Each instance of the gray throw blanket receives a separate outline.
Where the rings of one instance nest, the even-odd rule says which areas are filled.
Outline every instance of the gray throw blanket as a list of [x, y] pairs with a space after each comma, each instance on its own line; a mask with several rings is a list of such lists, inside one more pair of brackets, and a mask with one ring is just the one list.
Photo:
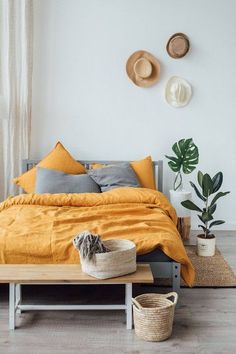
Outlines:
[[83, 231], [74, 238], [73, 243], [74, 247], [79, 251], [82, 258], [84, 259], [93, 260], [95, 254], [98, 253], [103, 253], [110, 252], [110, 250], [104, 246], [104, 245], [101, 240], [99, 235], [95, 234], [90, 233], [92, 232], [87, 231]]

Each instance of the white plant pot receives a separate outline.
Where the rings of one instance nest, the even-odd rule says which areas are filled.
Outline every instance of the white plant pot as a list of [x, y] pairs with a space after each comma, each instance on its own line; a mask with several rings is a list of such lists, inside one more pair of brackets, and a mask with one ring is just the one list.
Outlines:
[[191, 192], [185, 190], [181, 190], [173, 191], [175, 190], [170, 190], [170, 201], [173, 206], [176, 210], [177, 216], [180, 218], [191, 217], [191, 211], [188, 209], [187, 209], [181, 205], [181, 202], [187, 200], [191, 200], [192, 195]]
[[208, 257], [210, 256], [214, 256], [215, 254], [215, 236], [212, 238], [202, 238], [198, 236], [197, 239], [197, 250], [198, 256]]

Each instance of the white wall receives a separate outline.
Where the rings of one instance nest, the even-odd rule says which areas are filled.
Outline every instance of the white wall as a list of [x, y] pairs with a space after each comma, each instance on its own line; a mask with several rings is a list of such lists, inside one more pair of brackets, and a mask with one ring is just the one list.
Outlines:
[[[61, 140], [77, 159], [138, 159], [150, 154], [156, 159], [162, 159], [176, 140], [185, 137], [193, 137], [200, 150], [200, 161], [199, 168], [212, 174], [220, 170], [224, 172], [224, 190], [232, 190], [230, 195], [219, 201], [218, 216], [228, 221], [222, 228], [236, 228], [235, 204], [236, 200], [236, 56], [236, 1], [231, 0], [75, 0], [35, 0], [34, 62], [33, 85], [33, 113], [31, 158], [41, 158], [50, 150], [57, 140]], [[161, 61], [161, 78], [157, 85], [148, 89], [137, 88], [128, 78], [125, 71], [126, 61], [131, 53], [142, 48], [153, 53]], [[194, 94], [191, 102], [186, 108], [174, 109], [165, 103], [163, 94], [166, 81], [173, 75], [183, 76], [192, 84]], [[174, 32], [185, 32], [191, 39], [191, 52], [181, 60], [174, 60], [167, 55], [165, 48], [168, 39]], [[173, 177], [165, 161], [165, 192], [170, 188]], [[190, 178], [194, 180], [196, 176], [192, 174]]]

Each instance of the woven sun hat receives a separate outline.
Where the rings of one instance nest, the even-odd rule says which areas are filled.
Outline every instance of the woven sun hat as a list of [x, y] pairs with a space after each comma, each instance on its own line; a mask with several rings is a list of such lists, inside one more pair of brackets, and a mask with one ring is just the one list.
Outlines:
[[154, 85], [158, 80], [160, 76], [160, 64], [158, 60], [151, 54], [146, 51], [140, 50], [133, 53], [129, 58], [126, 64], [126, 70], [127, 74], [134, 84], [140, 87], [148, 87]]
[[182, 107], [188, 104], [191, 98], [192, 94], [192, 90], [191, 85], [184, 79], [176, 76], [172, 76], [167, 83], [165, 90], [165, 97], [167, 102], [172, 106], [178, 108], [178, 107]]
[[177, 59], [184, 57], [188, 52], [190, 47], [190, 43], [188, 38], [185, 34], [181, 33], [174, 33], [176, 34], [172, 35], [167, 43], [166, 49], [168, 53], [172, 58]]

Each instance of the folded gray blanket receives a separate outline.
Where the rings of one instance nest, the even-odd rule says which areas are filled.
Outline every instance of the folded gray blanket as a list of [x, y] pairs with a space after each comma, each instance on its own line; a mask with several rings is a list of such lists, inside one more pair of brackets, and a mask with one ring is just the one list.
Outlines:
[[104, 246], [104, 245], [101, 240], [99, 235], [95, 234], [90, 233], [92, 232], [87, 231], [83, 231], [74, 238], [73, 243], [74, 247], [79, 251], [82, 258], [84, 259], [93, 260], [95, 254], [98, 253], [103, 253], [110, 252], [110, 250]]

